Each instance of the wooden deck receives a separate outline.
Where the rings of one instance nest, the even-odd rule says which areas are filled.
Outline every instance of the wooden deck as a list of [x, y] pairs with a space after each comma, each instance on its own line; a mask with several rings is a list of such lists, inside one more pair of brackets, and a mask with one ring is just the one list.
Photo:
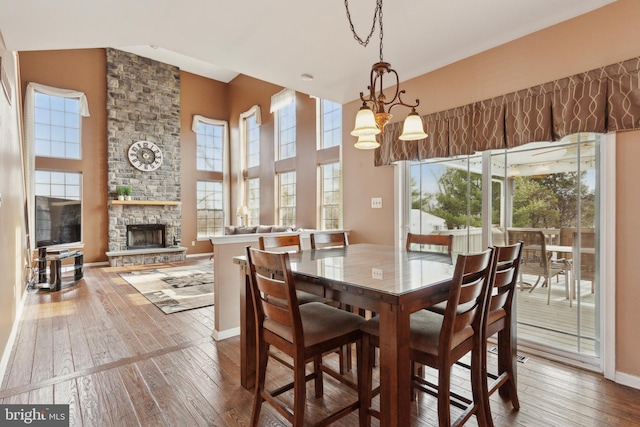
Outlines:
[[[27, 295], [25, 308], [7, 371], [0, 389], [0, 404], [70, 404], [71, 426], [247, 426], [253, 394], [239, 386], [239, 338], [233, 338], [217, 342], [211, 339], [214, 306], [165, 315], [117, 275], [118, 271], [159, 267], [155, 266], [85, 268], [85, 278], [77, 285], [54, 293], [34, 292]], [[640, 392], [603, 379], [602, 375], [567, 366], [528, 354], [530, 360], [518, 366], [521, 410], [515, 411], [496, 394], [492, 398], [493, 416], [496, 426], [640, 426]], [[310, 422], [354, 397], [353, 391], [342, 389], [332, 378], [326, 378], [324, 399], [314, 399], [311, 384], [308, 393], [307, 411]], [[412, 426], [437, 426], [434, 398], [421, 395], [416, 403], [411, 405]], [[274, 363], [269, 366], [268, 382], [278, 385], [291, 376], [291, 371]], [[273, 410], [265, 404], [261, 416], [261, 425], [282, 426], [288, 424]], [[455, 371], [453, 385], [466, 389], [468, 374], [461, 369]], [[559, 316], [568, 310], [568, 301], [557, 300], [550, 306]], [[353, 414], [334, 425], [350, 427], [358, 423], [357, 415]], [[489, 353], [490, 370], [495, 367], [496, 357]], [[191, 263], [209, 262], [206, 257], [185, 261]], [[540, 312], [544, 307], [537, 307], [535, 319], [546, 318]], [[520, 304], [525, 306], [525, 292], [519, 292]], [[546, 289], [542, 289], [543, 301], [546, 306]], [[467, 425], [477, 425], [473, 418]]]
[[[551, 294], [551, 301], [547, 305], [548, 288], [538, 286], [531, 293], [527, 289], [517, 292], [518, 339], [530, 341], [572, 353], [580, 353], [590, 356], [599, 356], [599, 339], [596, 335], [595, 318], [596, 314], [595, 305], [595, 294], [591, 294], [591, 282], [583, 281], [581, 285], [580, 301], [574, 299], [571, 308], [566, 297], [564, 276], [552, 279]], [[578, 318], [580, 322], [580, 332], [578, 335]], [[525, 277], [525, 281], [531, 282], [530, 278]]]

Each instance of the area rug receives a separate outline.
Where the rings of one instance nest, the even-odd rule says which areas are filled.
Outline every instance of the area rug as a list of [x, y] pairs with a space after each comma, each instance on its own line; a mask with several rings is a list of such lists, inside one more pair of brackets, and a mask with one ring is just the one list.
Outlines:
[[166, 314], [169, 314], [191, 309], [214, 305], [213, 272], [213, 266], [202, 265], [204, 266], [193, 266], [175, 267], [120, 273], [122, 278]]

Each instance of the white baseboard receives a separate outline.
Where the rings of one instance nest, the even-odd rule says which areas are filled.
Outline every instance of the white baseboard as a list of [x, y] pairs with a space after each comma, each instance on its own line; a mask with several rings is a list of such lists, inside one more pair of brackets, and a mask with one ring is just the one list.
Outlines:
[[240, 334], [240, 328], [238, 327], [236, 328], [228, 329], [223, 331], [213, 330], [212, 337], [215, 341], [221, 341], [232, 337], [239, 336]]
[[16, 312], [11, 332], [9, 338], [5, 347], [2, 354], [2, 358], [0, 360], [0, 381], [4, 378], [9, 361], [15, 341], [16, 340], [19, 323], [21, 319], [27, 295], [27, 290], [25, 289], [23, 293], [22, 298], [19, 303]]
[[615, 380], [616, 383], [637, 389], [640, 389], [640, 377], [629, 374], [616, 371]]

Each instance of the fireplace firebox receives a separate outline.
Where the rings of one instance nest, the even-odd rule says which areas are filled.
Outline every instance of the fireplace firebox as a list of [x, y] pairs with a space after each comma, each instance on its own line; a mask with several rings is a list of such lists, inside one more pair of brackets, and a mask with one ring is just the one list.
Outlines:
[[162, 248], [166, 247], [166, 224], [134, 224], [132, 225], [127, 225], [126, 244], [127, 250], [143, 249], [150, 248]]

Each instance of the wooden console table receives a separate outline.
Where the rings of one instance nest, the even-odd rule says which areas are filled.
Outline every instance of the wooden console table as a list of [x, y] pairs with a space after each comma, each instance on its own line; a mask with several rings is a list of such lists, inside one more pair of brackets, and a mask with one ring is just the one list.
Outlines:
[[[56, 254], [46, 254], [46, 256], [41, 256], [37, 259], [39, 276], [39, 289], [47, 289], [51, 291], [58, 291], [74, 284], [83, 278], [83, 253], [79, 251], [69, 251], [71, 252]], [[72, 281], [62, 276], [62, 261], [68, 259], [74, 259], [73, 276]], [[47, 262], [49, 262], [49, 277], [47, 281]]]

